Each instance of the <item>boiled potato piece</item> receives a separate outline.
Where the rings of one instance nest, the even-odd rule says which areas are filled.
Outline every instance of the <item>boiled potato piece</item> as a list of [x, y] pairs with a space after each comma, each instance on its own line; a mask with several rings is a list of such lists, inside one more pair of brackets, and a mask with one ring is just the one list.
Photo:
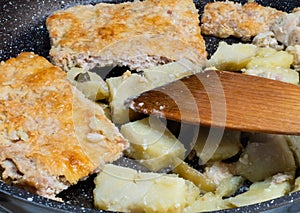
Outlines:
[[214, 67], [219, 70], [242, 71], [247, 74], [273, 79], [295, 84], [299, 84], [299, 73], [289, 68], [294, 63], [294, 58], [293, 54], [285, 51], [278, 51], [272, 48], [261, 48], [251, 44], [234, 44], [230, 45], [224, 42], [220, 42], [217, 50], [215, 53], [207, 63], [207, 67]]
[[168, 64], [160, 66], [156, 66], [145, 70], [142, 74], [132, 74], [128, 71], [121, 76], [107, 79], [106, 81], [109, 87], [110, 105], [112, 113], [112, 120], [116, 123], [123, 124], [130, 121], [131, 116], [136, 119], [135, 113], [124, 106], [124, 101], [130, 97], [135, 96], [143, 92], [154, 88], [194, 73], [199, 71], [201, 68], [186, 60], [180, 60], [182, 61], [175, 62]]
[[246, 66], [247, 69], [255, 67], [260, 67], [271, 68], [280, 67], [288, 69], [291, 65], [293, 62], [293, 55], [289, 54], [288, 52], [282, 51], [277, 51], [273, 52], [273, 49], [269, 48], [262, 48], [261, 52], [257, 52], [259, 53], [253, 58], [251, 60]]
[[285, 136], [289, 145], [290, 148], [294, 155], [297, 166], [298, 167], [300, 167], [300, 136]]
[[277, 51], [271, 48], [260, 48], [257, 52], [256, 56], [248, 63], [245, 69], [243, 69], [244, 73], [261, 77], [269, 78], [270, 79], [277, 80], [289, 83], [298, 84], [299, 82], [299, 74], [297, 71], [290, 69], [291, 64], [293, 63], [294, 57], [293, 55], [287, 52], [283, 51]]
[[212, 181], [217, 185], [221, 184], [222, 181], [228, 178], [233, 177], [232, 170], [232, 165], [230, 164], [219, 161], [220, 162], [213, 162], [213, 164], [205, 167], [205, 171], [204, 174]]
[[242, 185], [245, 179], [240, 176], [233, 176], [231, 177], [225, 178], [225, 179], [221, 181], [221, 182], [218, 186], [216, 190], [215, 194], [221, 197], [228, 197], [233, 195]]
[[211, 192], [209, 192], [207, 193], [198, 199], [190, 206], [184, 209], [184, 213], [188, 213], [203, 212], [220, 210], [232, 208], [232, 206], [227, 200], [223, 200], [222, 197], [218, 196]]
[[268, 57], [273, 55], [277, 53], [277, 50], [276, 50], [272, 48], [258, 48], [255, 56], [251, 61], [256, 59], [257, 58]]
[[[234, 176], [230, 175], [226, 169], [224, 173], [226, 175], [225, 176], [221, 178], [218, 184], [213, 181], [211, 177], [207, 175], [208, 170], [204, 174], [195, 169], [191, 167], [186, 163], [182, 161], [176, 168], [174, 168], [173, 172], [177, 174], [181, 177], [192, 182], [197, 186], [198, 186], [201, 192], [214, 192], [221, 197], [225, 196], [229, 196], [233, 194], [242, 184], [244, 180], [242, 177], [238, 176]], [[211, 172], [214, 177], [219, 176], [220, 176], [218, 172], [216, 172], [216, 165], [211, 167], [212, 168]], [[222, 170], [219, 169], [220, 172], [223, 172], [224, 169]]]
[[300, 45], [294, 45], [296, 46], [291, 46], [287, 47], [286, 51], [292, 55], [293, 55], [294, 59], [293, 63], [292, 64], [294, 67], [299, 69], [300, 67]]
[[230, 177], [225, 179], [219, 184], [215, 193], [210, 192], [206, 193], [201, 197], [196, 200], [192, 205], [184, 209], [185, 213], [191, 212], [192, 213], [196, 212], [209, 211], [223, 210], [224, 209], [232, 208], [233, 206], [228, 200], [224, 200], [223, 197], [229, 196], [235, 193], [242, 184], [243, 182], [243, 178], [238, 176], [233, 176], [235, 177]]
[[244, 177], [253, 182], [261, 181], [275, 174], [280, 173], [289, 173], [294, 174], [296, 169], [295, 161], [292, 153], [288, 145], [287, 141], [285, 137], [281, 135], [275, 135], [267, 134], [258, 133], [254, 134], [250, 134], [249, 143], [242, 154], [239, 160], [236, 164], [236, 174]]
[[174, 168], [173, 172], [177, 174], [181, 177], [194, 183], [199, 188], [201, 192], [214, 192], [216, 189], [216, 184], [205, 175], [200, 172], [192, 167], [191, 167], [186, 163], [183, 161], [182, 160], [180, 164], [180, 161], [177, 166]]
[[127, 153], [128, 156], [137, 160], [142, 164], [148, 168], [153, 171], [157, 171], [161, 169], [166, 167], [173, 166], [177, 158], [184, 159], [185, 149], [182, 143], [167, 129], [165, 124], [157, 118], [153, 117], [150, 117], [139, 120], [122, 125], [120, 130], [124, 137], [128, 139], [130, 143], [130, 147]]
[[195, 201], [199, 194], [199, 189], [190, 182], [187, 181], [174, 175], [151, 173], [142, 173], [132, 169], [113, 165], [111, 163], [104, 166], [103, 171], [98, 174], [95, 180], [94, 199], [95, 208], [112, 211], [129, 212], [182, 212], [185, 207], [192, 204]]
[[109, 93], [108, 91], [108, 87], [106, 83], [100, 76], [95, 73], [87, 71], [81, 68], [77, 68], [75, 67], [70, 69], [67, 73], [67, 78], [71, 83], [74, 86], [81, 91], [82, 91], [85, 96], [90, 99], [95, 101], [104, 99], [108, 98]]
[[[214, 129], [213, 128], [201, 127], [194, 148], [198, 157], [200, 158], [202, 162], [213, 161], [218, 161], [230, 158], [237, 154], [241, 149], [240, 138], [240, 132], [238, 131], [225, 130], [221, 139], [222, 140], [218, 140], [213, 137], [214, 133]], [[210, 130], [212, 135], [209, 141], [208, 142], [208, 137], [210, 132]]]
[[299, 82], [299, 73], [296, 71], [295, 70], [278, 67], [271, 68], [261, 67], [254, 67], [252, 68], [243, 70], [245, 74], [251, 75], [268, 78], [270, 79], [277, 80], [285, 82], [294, 84], [298, 84]]
[[291, 177], [286, 175], [279, 174], [262, 182], [256, 182], [251, 185], [248, 191], [234, 197], [229, 198], [226, 200], [236, 207], [239, 207], [253, 204], [266, 201], [272, 199], [282, 196], [290, 192], [291, 188], [289, 181]]
[[300, 190], [300, 177], [299, 177], [295, 179], [294, 188], [293, 187], [293, 192], [298, 191]]
[[134, 115], [130, 114], [130, 110], [124, 106], [124, 103], [127, 98], [140, 94], [140, 93], [150, 89], [150, 83], [144, 76], [137, 74], [132, 74], [128, 71], [121, 75], [123, 76], [110, 78], [106, 80], [109, 88], [109, 99], [112, 117], [112, 120], [114, 123], [121, 124], [128, 122], [132, 118], [131, 116], [135, 117]]
[[151, 82], [151, 88], [154, 88], [162, 85], [176, 80], [181, 78], [198, 72], [202, 70], [201, 67], [194, 64], [188, 60], [184, 59], [175, 62], [167, 64], [166, 64], [162, 66], [155, 66], [144, 70], [144, 76], [145, 76], [147, 80]]
[[234, 44], [230, 45], [225, 42], [220, 42], [218, 47], [216, 51], [212, 56], [210, 60], [208, 60], [207, 65], [209, 67], [215, 67], [220, 70], [235, 71], [239, 71], [247, 65], [256, 54], [258, 47], [254, 45], [250, 44], [240, 44], [242, 43]]

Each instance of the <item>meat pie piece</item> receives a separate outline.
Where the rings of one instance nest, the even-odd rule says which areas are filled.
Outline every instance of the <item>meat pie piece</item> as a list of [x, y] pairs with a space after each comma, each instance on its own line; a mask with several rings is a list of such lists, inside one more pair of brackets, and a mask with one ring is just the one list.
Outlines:
[[195, 6], [192, 0], [146, 0], [114, 4], [100, 3], [94, 6], [90, 5], [82, 5], [63, 10], [56, 11], [48, 18], [46, 23], [49, 33], [52, 45], [50, 53], [51, 59], [53, 63], [67, 70], [75, 66], [89, 69], [98, 66], [118, 65], [123, 66], [128, 66], [132, 69], [140, 70], [155, 65], [163, 64], [185, 58], [197, 64], [203, 64], [206, 59], [205, 43], [200, 32], [198, 11]]
[[16, 58], [10, 59], [6, 62], [1, 62], [0, 67], [1, 74], [0, 83], [0, 174], [3, 181], [20, 187], [33, 193], [50, 198], [55, 200], [55, 195], [69, 186], [76, 183], [90, 174], [99, 171], [106, 162], [111, 162], [119, 158], [124, 150], [128, 145], [127, 141], [123, 138], [116, 127], [105, 116], [102, 108], [95, 103], [87, 99], [66, 80], [66, 73], [59, 68], [51, 64], [44, 58], [32, 53], [22, 53]]
[[203, 34], [208, 35], [224, 38], [231, 36], [239, 37], [245, 40], [249, 40], [250, 38], [255, 36], [260, 33], [268, 31], [271, 24], [278, 18], [284, 15], [285, 13], [270, 7], [265, 7], [253, 2], [247, 3], [243, 6], [239, 3], [235, 3], [230, 1], [224, 2], [216, 2], [207, 4], [204, 9], [204, 12], [201, 19], [201, 30]]

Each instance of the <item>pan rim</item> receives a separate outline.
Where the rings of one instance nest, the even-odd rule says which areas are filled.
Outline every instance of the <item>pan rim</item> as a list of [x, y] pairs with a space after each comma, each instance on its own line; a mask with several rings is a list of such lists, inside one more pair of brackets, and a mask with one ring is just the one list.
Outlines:
[[[65, 202], [61, 202], [54, 200], [49, 199], [45, 197], [28, 192], [14, 186], [9, 185], [1, 180], [0, 182], [0, 206], [7, 201], [1, 197], [4, 195], [6, 195], [19, 201], [26, 202], [30, 202], [31, 205], [37, 206], [43, 208], [47, 208], [47, 210], [58, 212], [87, 212], [91, 213], [108, 212], [112, 211], [99, 210], [91, 208], [83, 207], [76, 205], [69, 204]], [[265, 211], [277, 209], [281, 207], [289, 207], [289, 204], [297, 204], [297, 202], [300, 202], [300, 191], [295, 191], [283, 196], [262, 202], [240, 207], [228, 209], [212, 211], [208, 211], [211, 213], [236, 213], [241, 212], [246, 213], [261, 212], [265, 212]]]
[[[10, 186], [4, 182], [0, 181], [0, 208], [2, 201], [2, 195], [8, 195], [15, 199], [22, 201], [28, 202], [28, 203], [55, 211], [64, 210], [64, 212], [68, 211], [73, 212], [83, 211], [83, 207], [78, 206], [65, 203], [61, 203], [57, 201], [48, 199], [44, 197], [27, 192], [14, 186]], [[287, 195], [267, 201], [260, 203], [255, 204], [242, 207], [225, 210], [214, 211], [212, 212], [218, 213], [222, 213], [229, 212], [227, 213], [244, 212], [259, 212], [273, 209], [288, 205], [292, 203], [300, 202], [300, 191], [296, 192], [293, 192]], [[102, 210], [97, 210], [84, 207], [85, 212], [105, 212]], [[98, 2], [114, 2], [114, 0], [104, 0]], [[82, 2], [88, 2], [86, 1], [77, 1], [76, 5]], [[261, 2], [260, 0], [256, 2]], [[118, 0], [115, 1], [118, 2]], [[73, 5], [68, 6], [74, 6]]]

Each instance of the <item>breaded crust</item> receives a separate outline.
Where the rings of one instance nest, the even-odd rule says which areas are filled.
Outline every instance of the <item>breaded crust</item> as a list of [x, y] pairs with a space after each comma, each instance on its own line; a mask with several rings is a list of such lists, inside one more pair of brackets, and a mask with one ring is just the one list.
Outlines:
[[201, 30], [203, 34], [208, 35], [224, 38], [231, 36], [238, 37], [247, 40], [256, 35], [262, 32], [268, 31], [271, 24], [278, 18], [284, 15], [285, 13], [270, 7], [265, 7], [254, 2], [247, 3], [243, 5], [239, 3], [235, 3], [231, 1], [224, 2], [215, 2], [207, 4], [204, 9], [204, 12], [201, 19]]
[[22, 53], [16, 58], [10, 59], [6, 62], [1, 62], [0, 69], [1, 73], [0, 84], [0, 168], [2, 180], [43, 196], [54, 199], [55, 195], [72, 184], [94, 172], [98, 171], [105, 162], [112, 162], [121, 156], [123, 151], [128, 145], [127, 141], [123, 138], [117, 129], [105, 116], [103, 111], [99, 106], [85, 98], [82, 93], [73, 88], [66, 79], [66, 73], [59, 68], [51, 64], [44, 58], [31, 53]]
[[206, 59], [206, 55], [205, 44], [200, 32], [198, 11], [195, 6], [192, 0], [146, 0], [113, 4], [100, 3], [94, 6], [90, 5], [80, 5], [64, 10], [57, 11], [47, 18], [46, 24], [48, 29], [52, 45], [50, 53], [51, 59], [53, 63], [65, 69], [75, 66], [91, 68], [97, 65], [103, 66], [110, 65], [125, 65], [135, 69], [142, 69], [150, 66], [178, 60], [182, 58], [186, 58], [196, 63], [203, 63]]

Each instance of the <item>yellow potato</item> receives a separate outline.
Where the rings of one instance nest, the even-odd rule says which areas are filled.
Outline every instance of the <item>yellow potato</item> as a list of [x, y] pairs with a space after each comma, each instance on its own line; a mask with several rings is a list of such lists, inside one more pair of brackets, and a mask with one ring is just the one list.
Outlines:
[[225, 209], [232, 208], [232, 206], [227, 200], [223, 200], [222, 197], [218, 196], [211, 192], [209, 192], [207, 193], [198, 199], [190, 206], [184, 209], [184, 213], [207, 212], [210, 211], [222, 210]]
[[199, 195], [199, 189], [190, 182], [176, 176], [177, 175], [173, 175], [154, 173], [146, 173], [138, 172], [135, 170], [110, 164], [104, 166], [103, 171], [98, 174], [95, 180], [94, 199], [95, 207], [104, 210], [126, 212], [168, 212], [181, 213], [185, 207], [193, 203]]
[[236, 207], [239, 207], [253, 204], [262, 202], [282, 196], [286, 194], [291, 190], [291, 186], [289, 182], [289, 177], [284, 175], [277, 175], [273, 177], [261, 182], [256, 182], [251, 185], [248, 191], [234, 197], [229, 198], [226, 200]]
[[246, 66], [247, 69], [258, 67], [273, 68], [279, 67], [289, 69], [294, 60], [292, 55], [284, 51], [276, 51], [272, 54], [271, 52], [273, 52], [273, 49], [267, 50], [270, 48], [263, 48], [262, 52], [261, 52], [249, 62]]
[[127, 153], [128, 156], [137, 160], [152, 171], [157, 171], [163, 168], [170, 167], [174, 165], [177, 158], [183, 159], [185, 154], [185, 149], [183, 145], [166, 127], [158, 118], [151, 117], [140, 120], [122, 125], [120, 130], [124, 137], [128, 139], [130, 143], [130, 147]]
[[[227, 159], [234, 156], [235, 155], [239, 152], [241, 148], [240, 137], [240, 132], [238, 131], [225, 130], [223, 134], [223, 136], [220, 141], [207, 141], [210, 129], [211, 128], [201, 127], [199, 132], [198, 137], [194, 146], [194, 150], [195, 150], [197, 155], [201, 160], [202, 162], [213, 161], [218, 161]], [[208, 147], [209, 145], [213, 146], [212, 148]], [[214, 150], [214, 146], [216, 146], [216, 149]], [[213, 150], [214, 152], [212, 153]]]
[[216, 189], [216, 184], [212, 181], [206, 176], [197, 170], [192, 167], [191, 167], [186, 163], [182, 161], [180, 162], [182, 163], [178, 163], [177, 167], [174, 168], [173, 172], [177, 174], [181, 177], [192, 182], [203, 192], [214, 192]]
[[239, 160], [235, 166], [236, 174], [244, 177], [253, 182], [261, 181], [269, 177], [278, 173], [284, 173], [295, 174], [296, 166], [293, 154], [290, 149], [287, 142], [285, 137], [281, 135], [274, 135], [257, 133], [250, 135], [249, 143], [242, 154]]
[[201, 68], [187, 60], [179, 60], [181, 61], [170, 63], [165, 65], [153, 67], [144, 70], [143, 74], [130, 73], [129, 71], [125, 72], [122, 76], [118, 77], [108, 78], [106, 81], [108, 85], [109, 89], [109, 98], [112, 115], [112, 119], [114, 123], [123, 124], [133, 119], [137, 119], [137, 114], [125, 107], [124, 104], [125, 100], [133, 96], [135, 96], [143, 92], [154, 88], [178, 79], [188, 75], [192, 74], [201, 70]]
[[268, 78], [271, 79], [285, 82], [295, 84], [297, 85], [299, 82], [299, 74], [297, 71], [280, 67], [275, 67], [271, 68], [267, 67], [261, 67], [257, 66], [259, 67], [255, 67], [243, 70], [245, 74], [251, 75]]
[[100, 100], [107, 99], [109, 95], [108, 88], [108, 87], [105, 81], [99, 76], [95, 73], [87, 71], [81, 68], [78, 68], [74, 67], [69, 70], [67, 74], [67, 78], [71, 83], [74, 86], [81, 91], [88, 98], [95, 101]]
[[235, 71], [239, 71], [245, 67], [256, 54], [258, 48], [254, 45], [250, 44], [234, 44], [230, 45], [224, 42], [220, 42], [218, 48], [211, 58], [207, 63], [208, 68], [209, 67], [214, 67], [220, 70]]

